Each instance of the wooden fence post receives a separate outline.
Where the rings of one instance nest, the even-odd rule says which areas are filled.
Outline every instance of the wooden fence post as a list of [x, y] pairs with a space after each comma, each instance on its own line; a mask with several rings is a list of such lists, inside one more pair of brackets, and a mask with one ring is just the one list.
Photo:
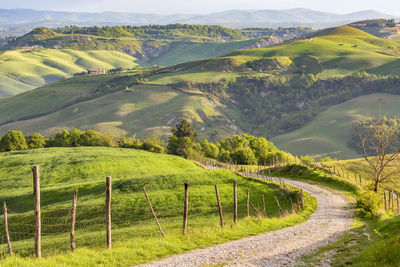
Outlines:
[[185, 193], [184, 208], [183, 225], [182, 235], [185, 235], [187, 226], [188, 212], [188, 202], [189, 184], [187, 183], [184, 184], [185, 188]]
[[387, 198], [386, 191], [384, 188], [384, 207], [386, 211], [387, 209]]
[[251, 216], [250, 215], [250, 189], [248, 189], [247, 196], [247, 203], [246, 201], [247, 207], [247, 217]]
[[112, 177], [108, 176], [106, 178], [106, 206], [105, 210], [106, 214], [106, 236], [107, 248], [111, 249], [111, 204], [112, 184], [111, 178]]
[[397, 209], [397, 213], [400, 213], [400, 206], [399, 203], [400, 205], [399, 200], [399, 192], [396, 191], [396, 195]]
[[284, 215], [284, 212], [280, 205], [279, 201], [274, 194], [274, 197], [276, 201], [278, 207], [280, 211], [282, 216]]
[[72, 211], [71, 224], [70, 241], [71, 251], [74, 252], [76, 247], [75, 240], [75, 233], [76, 215], [76, 210], [78, 194], [78, 189], [75, 189], [74, 192], [72, 206]]
[[149, 198], [146, 190], [145, 187], [143, 188], [144, 192], [146, 198], [150, 209], [152, 213], [157, 225], [159, 230], [163, 237], [165, 237], [164, 233], [161, 226], [159, 222], [156, 214], [152, 206], [151, 202]]
[[260, 213], [259, 212], [257, 208], [252, 204], [251, 203], [251, 207], [255, 210], [256, 214], [257, 218], [258, 217]]
[[391, 194], [392, 206], [392, 211], [394, 214], [394, 190], [391, 190]]
[[40, 175], [39, 166], [36, 165], [32, 167], [33, 175], [34, 197], [34, 205], [35, 227], [35, 232], [34, 239], [35, 254], [38, 259], [42, 258], [41, 257], [41, 219], [40, 198]]
[[234, 221], [236, 224], [237, 220], [237, 214], [238, 210], [237, 203], [237, 181], [235, 180], [233, 181], [234, 185], [233, 191], [234, 195]]
[[8, 249], [10, 256], [13, 256], [13, 252], [11, 244], [11, 241], [9, 233], [8, 224], [8, 215], [7, 208], [5, 200], [3, 203], [4, 221], [5, 232], [6, 236], [6, 240], [8, 245]]
[[224, 223], [223, 218], [223, 214], [222, 207], [219, 194], [218, 185], [215, 185], [215, 188], [217, 201], [219, 212], [220, 220], [220, 224], [223, 229]]
[[266, 217], [266, 209], [264, 196], [263, 193], [261, 197], [262, 197], [263, 212], [263, 216]]

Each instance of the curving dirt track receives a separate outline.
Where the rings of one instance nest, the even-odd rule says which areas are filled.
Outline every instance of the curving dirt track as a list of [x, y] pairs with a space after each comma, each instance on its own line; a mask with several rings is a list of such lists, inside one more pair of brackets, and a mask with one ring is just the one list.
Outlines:
[[300, 257], [313, 251], [318, 248], [328, 244], [334, 240], [351, 227], [353, 214], [350, 210], [350, 205], [342, 196], [320, 187], [303, 182], [283, 179], [286, 183], [302, 189], [308, 192], [316, 198], [318, 203], [318, 207], [307, 222], [302, 224], [234, 241], [203, 249], [196, 250], [183, 254], [170, 257], [159, 261], [144, 264], [141, 266], [209, 266], [213, 265], [236, 266], [286, 266], [301, 265]]

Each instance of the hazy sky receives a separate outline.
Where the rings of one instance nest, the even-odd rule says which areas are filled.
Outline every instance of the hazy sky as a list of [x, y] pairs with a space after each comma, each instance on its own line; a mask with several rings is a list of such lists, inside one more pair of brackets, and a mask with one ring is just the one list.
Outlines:
[[228, 0], [12, 0], [0, 0], [0, 8], [27, 8], [45, 10], [85, 11], [97, 12], [100, 11], [122, 11], [127, 12], [150, 13], [168, 14], [179, 13], [208, 13], [231, 9], [285, 9], [302, 7], [317, 10], [339, 13], [347, 13], [356, 11], [372, 9], [394, 15], [400, 16], [400, 0], [327, 0]]

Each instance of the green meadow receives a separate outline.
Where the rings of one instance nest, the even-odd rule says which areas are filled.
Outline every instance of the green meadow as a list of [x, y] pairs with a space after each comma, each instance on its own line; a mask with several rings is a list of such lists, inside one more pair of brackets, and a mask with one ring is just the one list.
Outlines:
[[119, 68], [130, 69], [138, 65], [138, 60], [130, 55], [116, 51], [97, 50], [85, 51], [79, 51], [71, 49], [47, 49], [43, 48], [38, 50], [27, 50], [23, 49], [7, 51], [0, 53], [0, 75], [5, 78], [1, 80], [0, 97], [14, 95], [26, 91], [63, 79], [71, 77], [75, 73], [81, 72], [93, 67], [109, 69]]
[[333, 106], [322, 112], [312, 121], [301, 128], [292, 132], [274, 137], [272, 140], [279, 148], [290, 151], [292, 153], [300, 155], [310, 155], [317, 158], [328, 156], [335, 158], [346, 159], [359, 157], [360, 155], [346, 144], [350, 140], [352, 133], [352, 126], [354, 122], [367, 119], [372, 117], [384, 115], [395, 116], [399, 114], [400, 108], [398, 104], [400, 100], [400, 96], [387, 94], [373, 94], [359, 97], [338, 105]]
[[[307, 219], [316, 206], [315, 200], [307, 194], [305, 209], [300, 213], [282, 217], [275, 201], [275, 195], [285, 211], [289, 210], [290, 202], [277, 185], [251, 179], [244, 178], [226, 170], [207, 171], [190, 161], [178, 157], [129, 149], [92, 147], [80, 147], [76, 148], [52, 148], [0, 154], [0, 177], [2, 185], [0, 192], [1, 199], [7, 202], [9, 210], [9, 225], [15, 256], [7, 257], [0, 262], [0, 266], [35, 266], [40, 262], [41, 266], [68, 265], [90, 266], [103, 265], [125, 266], [138, 264], [171, 255], [281, 228], [302, 222]], [[33, 219], [32, 174], [30, 169], [33, 164], [40, 165], [41, 183], [41, 199], [43, 234], [42, 249], [44, 258], [39, 261], [35, 260], [33, 255]], [[111, 250], [105, 248], [105, 176], [112, 176], [113, 185], [112, 198], [112, 234], [113, 246]], [[69, 213], [74, 188], [78, 189], [76, 242], [77, 250], [73, 255], [69, 251]], [[250, 188], [250, 202], [261, 210], [261, 194], [265, 197], [267, 218], [258, 217], [246, 218], [246, 196]], [[182, 219], [185, 182], [189, 183], [189, 211], [187, 235], [182, 236]], [[162, 238], [149, 211], [143, 191], [145, 186], [166, 236]], [[238, 196], [239, 220], [237, 224], [233, 224], [233, 179], [238, 181]], [[225, 228], [220, 227], [214, 186], [216, 183], [219, 187], [225, 222]], [[0, 251], [4, 257], [7, 253], [7, 247], [3, 239]], [[252, 209], [251, 214], [256, 215]]]

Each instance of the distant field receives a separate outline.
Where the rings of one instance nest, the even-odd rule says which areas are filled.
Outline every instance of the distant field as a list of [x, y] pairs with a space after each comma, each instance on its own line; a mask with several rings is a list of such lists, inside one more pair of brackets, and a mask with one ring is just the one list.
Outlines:
[[[341, 171], [343, 169], [349, 172], [349, 178], [354, 179], [353, 173], [360, 174], [363, 179], [370, 180], [374, 177], [374, 173], [373, 169], [364, 158], [356, 158], [358, 159], [343, 160], [326, 162], [322, 163], [326, 166], [331, 167], [336, 166], [334, 167]], [[384, 187], [393, 188], [400, 190], [400, 173], [393, 176], [395, 183], [391, 183], [387, 182], [383, 184]], [[395, 171], [395, 168], [391, 167], [386, 169], [385, 173], [387, 173]]]
[[61, 79], [70, 77], [75, 73], [85, 71], [89, 68], [96, 67], [110, 69], [121, 67], [122, 68], [129, 69], [138, 65], [138, 59], [121, 52], [100, 50], [90, 51], [78, 51], [70, 49], [41, 49], [28, 51], [20, 50], [7, 51], [0, 54], [0, 77], [3, 77], [0, 82], [0, 97], [12, 95], [38, 87]]
[[[290, 205], [289, 201], [285, 201], [276, 185], [248, 180], [226, 170], [207, 171], [191, 162], [179, 157], [152, 153], [130, 149], [85, 147], [77, 148], [54, 148], [6, 153], [0, 153], [0, 194], [10, 209], [10, 227], [12, 234], [14, 252], [18, 256], [0, 261], [0, 266], [37, 266], [37, 261], [33, 259], [32, 216], [32, 173], [30, 169], [33, 164], [41, 165], [41, 201], [43, 225], [42, 251], [45, 258], [41, 260], [41, 266], [68, 265], [84, 266], [103, 265], [134, 265], [166, 256], [239, 238], [288, 226], [305, 220], [315, 206], [315, 202], [307, 196], [307, 209], [304, 213], [280, 219], [276, 218], [279, 212], [274, 197], [278, 197], [284, 209], [288, 209]], [[104, 197], [106, 176], [112, 176], [113, 183], [112, 198], [112, 212], [113, 246], [112, 250], [105, 250]], [[77, 210], [76, 252], [72, 255], [69, 251], [69, 237], [68, 214], [74, 188], [79, 190]], [[245, 205], [247, 189], [251, 190], [250, 200], [256, 207], [261, 205], [261, 193], [266, 197], [268, 219], [259, 218], [244, 219], [246, 212]], [[184, 188], [184, 182], [190, 183], [188, 229], [185, 238], [181, 234]], [[143, 192], [143, 186], [146, 188], [166, 234], [166, 239], [162, 238], [150, 213]], [[233, 186], [233, 179], [238, 180], [239, 221], [236, 226], [232, 224]], [[219, 222], [214, 185], [218, 184], [224, 212], [226, 226], [223, 230], [218, 227]], [[1, 237], [0, 256], [5, 254], [7, 247]]]
[[181, 42], [171, 44], [168, 52], [148, 62], [150, 65], [154, 65], [169, 66], [181, 63], [207, 58], [222, 56], [226, 54], [230, 53], [235, 50], [241, 49], [256, 43], [259, 39], [253, 39], [253, 40], [222, 42], [218, 43], [214, 42], [208, 43]]
[[[96, 83], [90, 83], [90, 77], [81, 77], [79, 82], [74, 79], [69, 85], [64, 83], [62, 87], [52, 86], [58, 90], [51, 94], [46, 94], [46, 90], [28, 92], [20, 96], [13, 101], [5, 103], [0, 110], [12, 108], [15, 112], [6, 111], [12, 116], [1, 118], [5, 121], [18, 118], [20, 103], [34, 99], [29, 105], [25, 106], [25, 111], [32, 108], [31, 116], [51, 113], [40, 117], [0, 126], [0, 133], [4, 133], [10, 128], [19, 129], [26, 133], [40, 132], [45, 135], [52, 135], [63, 129], [71, 129], [75, 127], [82, 129], [93, 129], [119, 136], [135, 133], [139, 136], [147, 136], [153, 134], [165, 138], [170, 132], [171, 127], [177, 123], [179, 118], [187, 116], [195, 119], [193, 123], [203, 124], [205, 128], [198, 133], [203, 136], [214, 134], [216, 138], [221, 137], [234, 132], [228, 126], [227, 121], [220, 121], [219, 126], [211, 123], [226, 118], [221, 111], [224, 107], [216, 101], [210, 101], [206, 96], [187, 94], [167, 86], [150, 86], [146, 85], [133, 87], [131, 92], [124, 90], [98, 97], [91, 100], [74, 103], [81, 97], [94, 91]], [[65, 108], [61, 107], [68, 104], [73, 104]], [[87, 88], [85, 82], [89, 82]]]
[[[130, 69], [138, 65], [143, 66], [156, 65], [169, 66], [185, 62], [206, 58], [225, 55], [237, 49], [241, 49], [257, 42], [259, 40], [255, 39], [254, 40], [223, 42], [200, 43], [185, 41], [166, 44], [160, 42], [160, 46], [165, 45], [167, 48], [162, 53], [154, 52], [154, 57], [150, 57], [146, 59], [147, 62], [139, 60], [127, 53], [121, 52], [124, 47], [116, 48], [112, 47], [112, 42], [108, 45], [98, 47], [89, 45], [90, 49], [83, 49], [82, 47], [58, 49], [44, 48], [37, 50], [22, 49], [6, 51], [0, 54], [0, 97], [9, 96], [33, 89], [62, 79], [70, 77], [75, 73], [85, 71], [89, 68], [97, 68], [112, 69], [117, 68]], [[127, 46], [131, 45], [128, 38], [121, 38], [121, 42]]]
[[398, 34], [393, 36], [392, 35], [391, 40], [393, 40], [399, 42], [400, 42], [400, 34]]
[[[351, 88], [354, 77], [339, 79], [363, 71], [376, 74], [398, 74], [400, 70], [400, 51], [396, 42], [381, 39], [362, 31], [349, 27], [337, 27], [321, 31], [308, 38], [266, 48], [237, 50], [227, 55], [184, 63], [165, 68], [149, 68], [144, 71], [144, 80], [138, 81], [138, 72], [96, 77], [76, 77], [55, 83], [9, 98], [0, 104], [0, 136], [12, 129], [18, 129], [27, 134], [39, 132], [49, 136], [63, 129], [93, 129], [117, 135], [134, 134], [145, 136], [155, 134], [165, 138], [173, 125], [183, 118], [191, 120], [200, 137], [215, 140], [237, 133], [248, 133], [256, 135], [270, 136], [301, 127], [297, 130], [274, 138], [274, 142], [281, 148], [297, 154], [311, 154], [316, 157], [328, 155], [340, 158], [352, 158], [360, 155], [348, 148], [346, 143], [350, 134], [351, 122], [371, 115], [388, 114], [398, 115], [399, 96], [381, 95], [366, 96], [329, 108], [329, 106], [350, 99], [351, 95], [359, 95], [356, 89], [349, 94], [345, 90]], [[172, 57], [167, 57], [167, 53], [159, 56], [159, 60], [193, 60], [185, 56], [200, 51], [199, 56], [227, 51], [252, 41], [198, 44], [186, 42], [169, 46]], [[320, 79], [309, 88], [305, 87], [301, 73], [312, 74]], [[212, 84], [222, 79], [233, 80], [241, 77], [233, 85], [226, 82]], [[312, 121], [313, 115], [324, 108], [328, 108]], [[319, 100], [327, 101], [321, 108]], [[95, 54], [99, 59], [107, 56]], [[396, 93], [396, 89], [391, 87], [390, 92]], [[383, 84], [383, 78], [375, 78]], [[379, 93], [379, 87], [372, 90]], [[323, 80], [328, 77], [337, 79]]]
[[316, 158], [327, 156], [342, 158], [356, 158], [360, 156], [358, 153], [347, 146], [347, 142], [351, 135], [351, 130], [352, 122], [368, 118], [372, 116], [386, 115], [397, 116], [400, 112], [400, 96], [396, 95], [380, 94], [373, 94], [371, 95], [363, 96], [344, 103], [339, 105], [334, 106], [319, 114], [314, 120], [298, 130], [273, 138], [272, 141], [280, 148], [296, 154], [303, 155], [308, 154]]

